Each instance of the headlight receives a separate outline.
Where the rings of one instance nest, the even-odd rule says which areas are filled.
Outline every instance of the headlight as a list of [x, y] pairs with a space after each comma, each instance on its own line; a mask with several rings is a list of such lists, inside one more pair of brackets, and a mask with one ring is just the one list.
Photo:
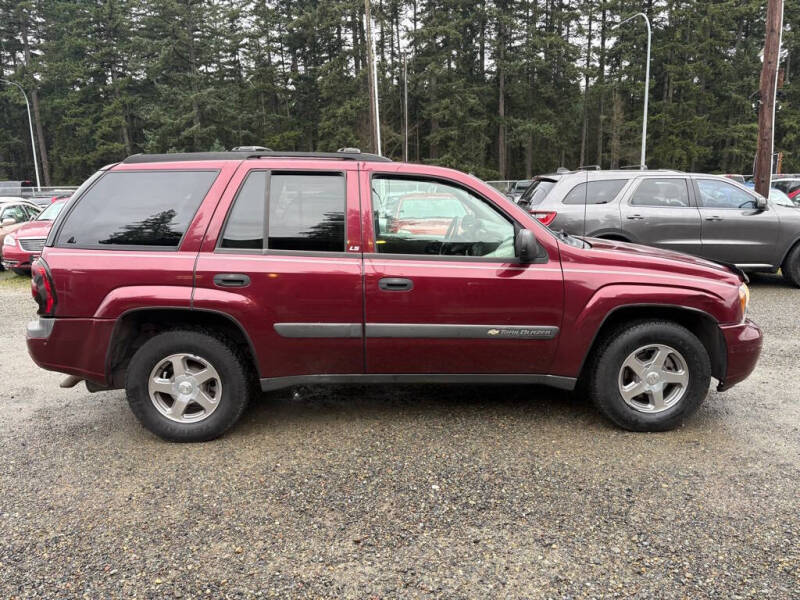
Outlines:
[[749, 288], [746, 284], [742, 283], [739, 288], [739, 299], [741, 308], [742, 320], [746, 319], [747, 309], [749, 304], [750, 296]]
[[3, 246], [7, 246], [11, 247], [16, 245], [16, 238], [14, 234], [13, 233], [8, 235], [4, 238], [3, 245]]

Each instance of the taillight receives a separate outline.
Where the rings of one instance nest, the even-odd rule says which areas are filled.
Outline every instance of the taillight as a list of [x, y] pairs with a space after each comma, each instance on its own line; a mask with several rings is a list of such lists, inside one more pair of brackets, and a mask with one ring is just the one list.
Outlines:
[[45, 261], [40, 257], [31, 265], [31, 289], [32, 295], [38, 306], [38, 314], [42, 316], [53, 316], [55, 312], [57, 301], [55, 289], [49, 269]]
[[529, 213], [540, 221], [543, 225], [548, 226], [553, 222], [557, 215], [557, 212], [553, 211], [538, 211], [534, 210]]

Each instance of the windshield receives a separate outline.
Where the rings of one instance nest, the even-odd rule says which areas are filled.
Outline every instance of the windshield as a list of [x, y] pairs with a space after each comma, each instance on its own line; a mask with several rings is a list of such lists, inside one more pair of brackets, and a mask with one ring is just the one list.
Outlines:
[[527, 189], [520, 199], [520, 203], [526, 203], [531, 206], [535, 206], [541, 203], [556, 183], [554, 180], [540, 179], [533, 182], [533, 184], [529, 187]]
[[773, 187], [770, 191], [770, 200], [777, 204], [782, 206], [786, 206], [796, 208], [800, 207], [800, 196], [796, 196], [794, 200], [788, 196], [782, 191]]
[[57, 202], [49, 205], [37, 218], [37, 220], [42, 221], [53, 221], [67, 202]]

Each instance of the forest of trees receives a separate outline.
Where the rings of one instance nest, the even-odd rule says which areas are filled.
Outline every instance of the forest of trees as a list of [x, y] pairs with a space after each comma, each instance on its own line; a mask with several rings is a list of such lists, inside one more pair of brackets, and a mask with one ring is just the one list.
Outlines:
[[[765, 0], [372, 0], [384, 155], [402, 159], [403, 56], [408, 59], [409, 160], [453, 166], [485, 178], [516, 178], [582, 164], [599, 164], [605, 168], [639, 163], [646, 32], [641, 18], [612, 31], [611, 26], [633, 13], [644, 10], [653, 21], [648, 158], [649, 167], [750, 174], [756, 146], [757, 119], [752, 96], [757, 90], [765, 31]], [[371, 150], [363, 0], [0, 0], [0, 77], [20, 83], [30, 95], [44, 184], [77, 184], [101, 166], [138, 152], [219, 150], [253, 143], [281, 150], [331, 150], [348, 145]], [[776, 149], [785, 152], [784, 171], [800, 171], [800, 1], [785, 4], [782, 100], [776, 127]], [[29, 131], [23, 98], [16, 88], [0, 84], [0, 179], [33, 179]]]

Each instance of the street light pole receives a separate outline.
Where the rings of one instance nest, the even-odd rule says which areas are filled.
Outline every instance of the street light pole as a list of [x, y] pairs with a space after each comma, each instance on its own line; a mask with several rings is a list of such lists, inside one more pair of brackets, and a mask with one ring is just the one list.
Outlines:
[[647, 28], [646, 74], [645, 80], [644, 104], [640, 164], [641, 169], [646, 168], [646, 142], [647, 128], [648, 106], [649, 88], [650, 66], [651, 34], [651, 26], [650, 21], [645, 13], [641, 12], [630, 16], [612, 27], [613, 30], [639, 16], [645, 20]]
[[34, 138], [34, 132], [32, 122], [30, 107], [27, 95], [21, 85], [15, 82], [3, 79], [0, 79], [0, 83], [16, 86], [22, 93], [25, 99], [31, 139], [33, 157], [34, 163], [35, 175], [37, 186], [37, 192], [41, 189], [35, 143]]

